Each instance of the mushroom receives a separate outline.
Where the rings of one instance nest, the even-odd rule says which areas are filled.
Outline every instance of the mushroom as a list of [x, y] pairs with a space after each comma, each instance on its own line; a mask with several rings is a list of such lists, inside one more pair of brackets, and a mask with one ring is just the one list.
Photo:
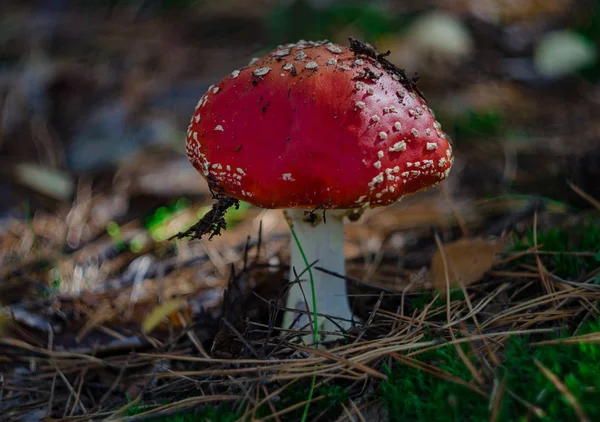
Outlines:
[[[282, 46], [242, 68], [234, 71], [208, 90], [199, 101], [188, 129], [186, 151], [191, 163], [204, 177], [212, 189], [260, 207], [284, 210], [309, 264], [317, 261], [312, 271], [316, 296], [319, 330], [327, 332], [321, 341], [336, 337], [336, 333], [351, 327], [353, 316], [347, 297], [343, 241], [344, 235], [343, 216], [359, 214], [364, 209], [393, 204], [402, 197], [436, 185], [448, 176], [453, 160], [451, 145], [414, 82], [371, 47], [351, 39], [350, 48], [327, 42], [301, 42]], [[306, 311], [300, 317], [294, 310], [313, 311], [308, 275], [303, 274], [301, 283], [294, 283], [289, 290], [283, 327], [304, 327], [309, 319]], [[293, 236], [291, 246], [291, 281], [307, 267]], [[311, 336], [307, 335], [303, 340], [310, 342]]]

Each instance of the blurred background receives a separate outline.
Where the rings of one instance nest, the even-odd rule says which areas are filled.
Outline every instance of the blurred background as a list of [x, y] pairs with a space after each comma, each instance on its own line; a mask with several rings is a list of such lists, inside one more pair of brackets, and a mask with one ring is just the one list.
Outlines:
[[[0, 232], [5, 242], [0, 264], [10, 264], [58, 250], [69, 254], [105, 235], [116, 245], [126, 244], [132, 256], [105, 274], [117, 274], [132, 259], [151, 249], [148, 242], [160, 242], [194, 222], [211, 204], [206, 184], [184, 157], [185, 132], [196, 102], [211, 84], [278, 45], [297, 41], [326, 39], [346, 45], [349, 35], [377, 46], [380, 51], [391, 50], [390, 60], [411, 74], [419, 73], [419, 84], [447, 134], [454, 142], [456, 161], [448, 181], [443, 184], [445, 199], [454, 198], [465, 213], [477, 199], [546, 197], [576, 207], [589, 207], [589, 203], [569, 186], [569, 182], [596, 199], [600, 194], [600, 0], [441, 0], [437, 1], [233, 0], [89, 0], [84, 2], [3, 0], [0, 17]], [[387, 221], [384, 214], [373, 212], [379, 229], [394, 230], [440, 223], [439, 200], [435, 199], [406, 215], [408, 201], [395, 208], [399, 214]], [[243, 203], [240, 211], [228, 213], [231, 224], [253, 217], [254, 224], [233, 239], [236, 244], [257, 233], [257, 211]], [[54, 267], [50, 282], [75, 277], [70, 271]], [[223, 280], [225, 264], [241, 257], [224, 251], [218, 260]], [[472, 222], [467, 215], [461, 223], [463, 236]], [[446, 204], [442, 214], [457, 207]]]
[[565, 182], [568, 178], [591, 194], [600, 192], [600, 28], [600, 0], [443, 0], [435, 1], [235, 0], [91, 0], [83, 2], [3, 0], [0, 23], [0, 213], [21, 217], [39, 207], [55, 208], [56, 202], [70, 203], [83, 182], [93, 189], [102, 189], [103, 184], [118, 184], [126, 194], [149, 196], [160, 202], [170, 197], [205, 195], [204, 183], [184, 158], [185, 130], [196, 103], [209, 86], [237, 67], [283, 43], [326, 38], [347, 46], [348, 35], [375, 44], [380, 51], [392, 50], [390, 60], [410, 73], [420, 74], [420, 85], [446, 131], [454, 141], [458, 159], [451, 183], [468, 194], [535, 193], [560, 199], [577, 201]]

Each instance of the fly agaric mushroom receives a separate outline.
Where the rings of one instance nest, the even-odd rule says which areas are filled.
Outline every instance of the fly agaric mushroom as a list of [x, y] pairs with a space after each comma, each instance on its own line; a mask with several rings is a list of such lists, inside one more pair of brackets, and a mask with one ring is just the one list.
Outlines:
[[[199, 101], [188, 129], [186, 151], [191, 163], [204, 177], [213, 190], [260, 207], [285, 210], [309, 263], [319, 260], [315, 265], [339, 276], [313, 270], [317, 312], [336, 318], [336, 323], [320, 315], [318, 321], [320, 330], [334, 332], [351, 326], [352, 315], [346, 294], [343, 217], [357, 210], [388, 205], [405, 196], [436, 185], [448, 176], [453, 160], [451, 145], [414, 82], [370, 46], [351, 39], [350, 48], [327, 42], [300, 42], [283, 46], [233, 72], [208, 90]], [[306, 279], [301, 290], [297, 282], [291, 286], [287, 299], [287, 308], [312, 312], [311, 289]], [[292, 237], [291, 248], [291, 280], [305, 269], [305, 263]], [[286, 329], [297, 319], [297, 327], [306, 325], [307, 317], [297, 318], [297, 312], [286, 311], [283, 324]], [[328, 210], [325, 220], [311, 209]]]

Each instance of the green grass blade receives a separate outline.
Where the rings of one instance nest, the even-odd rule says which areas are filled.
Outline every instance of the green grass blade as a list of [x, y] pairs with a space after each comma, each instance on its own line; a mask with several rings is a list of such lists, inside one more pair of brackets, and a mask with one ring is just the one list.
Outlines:
[[[316, 348], [318, 345], [318, 326], [316, 298], [312, 269], [308, 261], [296, 234], [290, 221], [286, 219], [291, 231], [293, 237], [308, 271], [311, 288], [311, 293], [313, 309], [313, 327], [314, 325], [313, 339]], [[313, 395], [316, 382], [316, 376], [313, 375], [306, 405], [302, 417], [301, 421], [305, 422], [307, 418], [310, 405]]]

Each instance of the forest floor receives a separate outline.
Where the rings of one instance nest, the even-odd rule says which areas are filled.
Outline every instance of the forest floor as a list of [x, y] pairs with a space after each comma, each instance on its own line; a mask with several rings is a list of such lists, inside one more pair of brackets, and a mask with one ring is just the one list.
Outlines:
[[[505, 57], [519, 55], [506, 46], [506, 27], [532, 37], [532, 21], [579, 23], [582, 10], [544, 9], [543, 15], [504, 17], [504, 26], [482, 22], [465, 12], [461, 15], [478, 43], [470, 60], [446, 65], [450, 71], [441, 75], [437, 61], [423, 68], [419, 84], [454, 143], [456, 161], [448, 180], [439, 187], [404, 199], [392, 206], [367, 210], [358, 221], [346, 224], [347, 285], [358, 324], [341, 339], [318, 349], [297, 343], [302, 331], [278, 330], [288, 274], [290, 232], [281, 210], [264, 210], [244, 204], [226, 214], [228, 229], [211, 240], [169, 240], [203, 216], [214, 202], [203, 181], [184, 157], [185, 128], [195, 104], [210, 83], [261, 53], [277, 31], [252, 31], [273, 16], [289, 16], [265, 0], [261, 10], [236, 10], [228, 0], [220, 7], [212, 3], [187, 14], [172, 11], [151, 19], [143, 11], [124, 6], [97, 13], [63, 10], [42, 13], [13, 2], [1, 25], [0, 112], [2, 119], [0, 187], [0, 413], [5, 421], [161, 420], [170, 422], [256, 420], [443, 421], [598, 420], [600, 413], [600, 89], [588, 72], [550, 81], [508, 72]], [[361, 29], [357, 22], [332, 29], [332, 39]], [[392, 37], [381, 37], [381, 45], [395, 45]]]

